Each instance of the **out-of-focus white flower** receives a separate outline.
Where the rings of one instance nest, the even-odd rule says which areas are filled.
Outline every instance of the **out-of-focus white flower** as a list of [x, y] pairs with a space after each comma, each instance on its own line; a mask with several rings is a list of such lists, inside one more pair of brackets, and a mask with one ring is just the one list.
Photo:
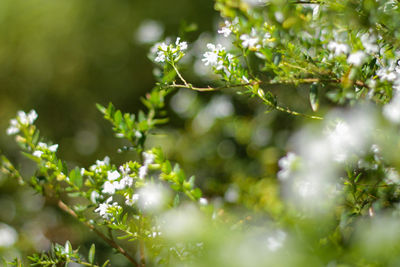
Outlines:
[[97, 191], [92, 191], [90, 197], [91, 202], [93, 203], [97, 203], [97, 199], [99, 199], [100, 195]]
[[383, 107], [383, 114], [385, 117], [385, 118], [394, 123], [400, 123], [400, 94], [395, 94], [395, 95], [391, 101]]
[[32, 155], [36, 157], [41, 158], [41, 156], [42, 156], [44, 152], [39, 150], [35, 150], [37, 151], [34, 151]]
[[150, 211], [150, 212], [159, 210], [165, 203], [166, 197], [166, 192], [162, 185], [156, 184], [147, 184], [147, 185], [141, 188], [138, 192], [139, 197], [138, 198], [138, 203], [139, 205], [143, 210]]
[[108, 174], [107, 178], [110, 182], [111, 181], [118, 179], [121, 176], [119, 172], [117, 171], [108, 171], [107, 174]]
[[291, 152], [290, 151], [285, 157], [281, 158], [278, 162], [278, 164], [281, 169], [278, 173], [277, 175], [279, 179], [283, 181], [288, 180], [293, 172], [298, 168], [300, 158], [295, 153]]
[[338, 56], [342, 54], [348, 54], [350, 50], [350, 48], [347, 44], [341, 43], [339, 43], [335, 41], [330, 41], [328, 44], [327, 48], [334, 53], [335, 56]]
[[287, 235], [284, 231], [280, 230], [279, 230], [267, 238], [267, 246], [270, 251], [274, 252], [281, 248], [283, 245]]
[[115, 193], [116, 188], [116, 184], [118, 183], [113, 183], [109, 181], [107, 181], [103, 184], [103, 188], [102, 193], [104, 193], [111, 194], [111, 195]]
[[362, 51], [358, 51], [349, 55], [348, 59], [347, 60], [348, 64], [351, 64], [355, 66], [360, 66], [364, 63], [366, 56], [366, 54]]
[[143, 44], [152, 43], [158, 41], [161, 37], [163, 35], [164, 29], [163, 25], [159, 22], [152, 20], [144, 20], [140, 25], [136, 32], [135, 36], [136, 40], [140, 43], [145, 43]]
[[243, 34], [239, 37], [242, 41], [242, 45], [244, 48], [248, 48], [251, 50], [255, 51], [261, 49], [260, 40], [255, 29], [253, 27], [249, 36], [249, 34]]
[[366, 53], [371, 54], [378, 53], [379, 51], [379, 47], [376, 43], [377, 38], [376, 37], [374, 34], [370, 33], [366, 33], [362, 35], [361, 35], [360, 39], [365, 49], [365, 51]]
[[139, 194], [133, 194], [131, 198], [129, 195], [130, 194], [125, 194], [125, 204], [129, 206], [133, 206], [134, 204], [138, 202], [139, 198]]
[[15, 244], [15, 243], [18, 239], [18, 234], [14, 228], [4, 223], [0, 223], [0, 248], [3, 247], [9, 247]]

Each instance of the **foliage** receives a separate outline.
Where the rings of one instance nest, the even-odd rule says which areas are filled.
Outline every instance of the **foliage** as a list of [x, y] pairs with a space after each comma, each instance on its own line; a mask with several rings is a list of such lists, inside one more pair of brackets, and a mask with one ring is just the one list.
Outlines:
[[[226, 44], [208, 43], [198, 59], [209, 69], [207, 76], [215, 79], [207, 86], [197, 86], [188, 79], [191, 54], [198, 52], [179, 37], [154, 44], [148, 57], [155, 62], [156, 85], [141, 101], [147, 109], [136, 114], [124, 113], [110, 103], [107, 107], [96, 105], [105, 118], [112, 124], [116, 137], [128, 140], [130, 144], [119, 149], [120, 153], [132, 153], [137, 159], [114, 165], [108, 156], [87, 168], [72, 167], [57, 157], [58, 145], [45, 142], [34, 123], [38, 116], [34, 110], [27, 113], [20, 111], [7, 130], [8, 135], [14, 135], [25, 156], [35, 162], [37, 169], [31, 179], [27, 181], [6, 157], [2, 157], [2, 171], [22, 184], [27, 183], [46, 198], [56, 200], [58, 207], [79, 221], [135, 266], [267, 266], [271, 265], [288, 266], [396, 266], [400, 236], [399, 227], [400, 175], [397, 170], [400, 166], [398, 129], [400, 118], [399, 16], [399, 1], [263, 1], [217, 0], [215, 6], [224, 20], [218, 32]], [[277, 160], [277, 150], [247, 145], [247, 154], [255, 154], [258, 161], [269, 160], [266, 172], [252, 178], [241, 159], [237, 159], [223, 171], [229, 178], [225, 189], [203, 190], [196, 186], [194, 175], [188, 178], [182, 168], [167, 158], [161, 147], [154, 145], [154, 134], [168, 122], [165, 100], [178, 89], [171, 101], [184, 101], [186, 92], [232, 91], [240, 95], [239, 99], [262, 105], [262, 112], [270, 116], [289, 116], [299, 123], [283, 146], [286, 155]], [[200, 131], [207, 132], [215, 124], [231, 126], [235, 142], [245, 144], [255, 126], [233, 113], [233, 104], [222, 95], [194, 115], [190, 115], [191, 103], [186, 103], [186, 109], [176, 109], [188, 120], [200, 120]], [[89, 251], [88, 262], [67, 242], [65, 246], [55, 245], [46, 253], [28, 258], [33, 264], [54, 265], [73, 262], [94, 267], [94, 247]], [[232, 157], [232, 141], [226, 140], [216, 148], [227, 160]], [[175, 145], [173, 149], [185, 157], [193, 153]], [[291, 97], [292, 92], [306, 90], [306, 98]], [[195, 133], [187, 133], [192, 148], [196, 148]], [[213, 168], [199, 161], [194, 164], [199, 169]], [[255, 125], [267, 117], [255, 113]]]

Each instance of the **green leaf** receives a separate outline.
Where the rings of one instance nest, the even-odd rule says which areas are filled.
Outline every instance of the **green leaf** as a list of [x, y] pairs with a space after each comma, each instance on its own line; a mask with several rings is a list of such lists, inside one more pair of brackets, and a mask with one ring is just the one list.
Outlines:
[[79, 189], [81, 187], [83, 183], [83, 179], [80, 172], [79, 168], [75, 168], [69, 173], [69, 177], [72, 183], [76, 185]]
[[102, 266], [102, 267], [106, 267], [108, 264], [110, 260], [106, 260]]
[[122, 120], [122, 114], [120, 110], [117, 110], [114, 115], [114, 121], [117, 126], [119, 126]]
[[310, 86], [310, 88], [309, 97], [312, 110], [315, 112], [318, 110], [319, 106], [319, 97], [318, 88], [318, 84], [314, 83]]
[[88, 259], [89, 263], [93, 264], [94, 263], [95, 249], [95, 244], [92, 244], [90, 250], [89, 249]]
[[107, 109], [103, 106], [97, 103], [96, 102], [96, 106], [99, 111], [103, 114], [105, 114], [106, 110]]

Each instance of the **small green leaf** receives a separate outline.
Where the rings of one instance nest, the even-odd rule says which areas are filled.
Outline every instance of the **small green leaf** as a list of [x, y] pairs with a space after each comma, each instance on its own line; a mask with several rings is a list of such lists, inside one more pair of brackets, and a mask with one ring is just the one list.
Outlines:
[[120, 110], [117, 110], [114, 115], [114, 121], [117, 126], [119, 126], [122, 120], [122, 114]]
[[74, 168], [69, 174], [69, 178], [73, 184], [74, 184], [79, 188], [81, 187], [83, 183], [83, 179], [80, 172], [79, 168]]
[[89, 263], [93, 264], [94, 263], [95, 249], [95, 244], [92, 244], [90, 249], [89, 252], [88, 257]]
[[108, 264], [110, 260], [106, 260], [102, 266], [102, 267], [106, 267]]
[[96, 106], [99, 111], [103, 114], [105, 114], [106, 110], [107, 109], [103, 106], [97, 103], [96, 102]]
[[318, 88], [318, 84], [314, 83], [310, 86], [310, 90], [309, 97], [312, 110], [315, 112], [318, 110], [319, 106], [319, 97]]

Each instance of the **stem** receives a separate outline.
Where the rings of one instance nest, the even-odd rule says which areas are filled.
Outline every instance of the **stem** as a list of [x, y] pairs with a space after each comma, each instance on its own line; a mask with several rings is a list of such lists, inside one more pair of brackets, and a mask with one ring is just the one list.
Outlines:
[[[116, 249], [116, 250], [127, 258], [134, 266], [139, 267], [141, 266], [136, 262], [136, 260], [130, 256], [127, 252], [114, 241], [111, 239], [107, 237], [101, 232], [98, 230], [91, 224], [86, 221], [82, 221], [87, 227], [93, 231], [101, 238], [112, 247]], [[73, 217], [79, 220], [80, 219], [78, 215], [76, 214], [74, 210], [73, 210], [65, 204], [62, 200], [58, 200], [58, 206], [64, 211], [69, 214]]]

